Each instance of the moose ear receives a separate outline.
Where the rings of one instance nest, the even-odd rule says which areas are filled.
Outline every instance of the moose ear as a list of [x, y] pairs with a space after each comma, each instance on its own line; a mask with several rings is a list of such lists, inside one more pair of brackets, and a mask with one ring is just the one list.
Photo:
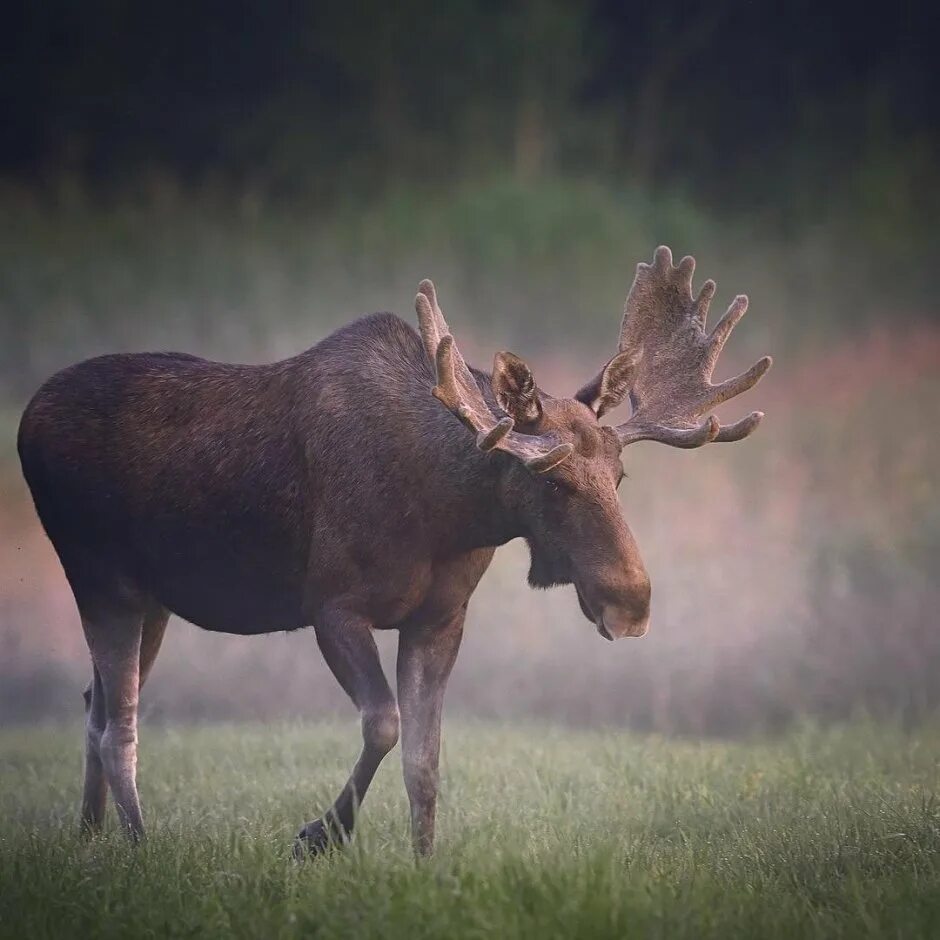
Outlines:
[[536, 421], [542, 416], [542, 406], [532, 372], [523, 360], [511, 353], [503, 351], [496, 354], [494, 361], [492, 380], [492, 388], [498, 404], [517, 424], [528, 424]]
[[614, 356], [596, 376], [575, 394], [575, 399], [588, 406], [599, 418], [605, 413], [620, 404], [628, 394], [635, 374], [637, 359], [633, 352], [623, 351]]

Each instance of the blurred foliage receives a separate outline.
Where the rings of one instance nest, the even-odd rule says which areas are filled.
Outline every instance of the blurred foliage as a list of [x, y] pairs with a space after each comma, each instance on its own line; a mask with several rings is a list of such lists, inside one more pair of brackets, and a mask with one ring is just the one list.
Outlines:
[[920, 223], [921, 202], [897, 199], [887, 214], [878, 196], [791, 234], [702, 208], [679, 190], [620, 188], [597, 180], [554, 177], [526, 183], [511, 175], [490, 176], [451, 187], [401, 183], [370, 201], [350, 200], [319, 212], [270, 202], [257, 192], [212, 188], [188, 189], [170, 177], [153, 173], [108, 201], [93, 196], [81, 180], [63, 176], [52, 191], [41, 194], [21, 185], [0, 187], [0, 395], [19, 401], [52, 371], [78, 358], [115, 349], [182, 347], [213, 357], [262, 359], [294, 353], [360, 313], [389, 308], [412, 320], [411, 298], [420, 277], [434, 276], [463, 336], [509, 344], [522, 353], [563, 348], [599, 358], [608, 351], [636, 261], [648, 259], [659, 242], [696, 255], [702, 276], [716, 277], [724, 299], [746, 290], [759, 313], [740, 337], [755, 348], [773, 339], [776, 351], [861, 335], [870, 323], [887, 319], [899, 325], [935, 314], [924, 250], [930, 239]]
[[933, 62], [936, 21], [931, 4], [901, 0], [891, 17], [857, 4], [798, 1], [772, 7], [743, 0], [669, 0], [643, 5], [600, 0], [468, 0], [298, 4], [275, 0], [262, 5], [173, 0], [156, 6], [97, 0], [79, 6], [64, 0], [18, 8], [5, 34], [3, 105], [10, 133], [0, 164], [10, 174], [55, 177], [61, 170], [74, 171], [101, 188], [155, 166], [194, 183], [220, 177], [294, 199], [305, 195], [322, 204], [350, 192], [373, 193], [404, 180], [448, 181], [511, 169], [526, 180], [553, 173], [602, 175], [641, 186], [688, 181], [711, 204], [782, 209], [797, 200], [800, 213], [844, 179], [876, 139], [908, 148], [919, 137], [937, 144], [938, 77]]
[[740, 0], [624, 4], [601, 0], [462, 0], [444, 5], [422, 0], [401, 3], [223, 4], [210, 0], [149, 5], [52, 0], [18, 7], [2, 40], [0, 111], [7, 134], [0, 161], [0, 394], [20, 400], [49, 371], [75, 357], [109, 349], [186, 344], [209, 355], [267, 357], [310, 343], [353, 314], [386, 307], [407, 311], [416, 280], [431, 274], [482, 339], [497, 331], [523, 351], [564, 339], [592, 347], [610, 337], [633, 267], [661, 241], [693, 253], [725, 290], [750, 292], [778, 343], [808, 345], [875, 318], [934, 314], [928, 254], [940, 205], [938, 86], [930, 5], [907, 0], [887, 19], [876, 9], [801, 0], [772, 9]]

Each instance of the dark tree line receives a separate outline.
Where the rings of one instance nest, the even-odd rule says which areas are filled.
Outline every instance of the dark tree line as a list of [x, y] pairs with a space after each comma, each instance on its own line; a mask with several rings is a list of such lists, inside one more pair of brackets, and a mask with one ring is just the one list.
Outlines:
[[113, 0], [50, 0], [22, 5], [4, 29], [0, 173], [33, 180], [64, 172], [102, 186], [156, 168], [196, 183], [209, 176], [260, 186], [273, 193], [328, 195], [339, 185], [369, 189], [399, 179], [448, 180], [497, 168], [528, 178], [551, 172], [599, 173], [649, 184], [682, 179], [708, 199], [756, 191], [770, 174], [799, 191], [828, 186], [859, 154], [877, 148], [937, 147], [940, 80], [933, 61], [936, 33], [932, 4], [902, 0], [890, 8], [854, 3], [669, 0], [645, 4], [600, 0], [451, 0], [401, 0], [397, 3], [202, 2], [130, 3]]

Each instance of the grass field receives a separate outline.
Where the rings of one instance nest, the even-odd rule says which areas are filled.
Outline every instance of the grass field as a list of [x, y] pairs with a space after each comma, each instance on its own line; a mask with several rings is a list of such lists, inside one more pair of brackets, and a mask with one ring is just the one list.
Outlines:
[[430, 862], [415, 864], [408, 845], [406, 805], [395, 753], [381, 770], [363, 811], [356, 839], [347, 850], [301, 866], [289, 860], [289, 844], [300, 822], [318, 813], [344, 779], [356, 749], [355, 725], [143, 729], [140, 781], [151, 831], [147, 843], [133, 850], [113, 828], [89, 844], [78, 838], [75, 821], [81, 770], [80, 731], [27, 728], [0, 732], [0, 933], [4, 937], [232, 936], [251, 937], [516, 937], [937, 936], [940, 924], [940, 727], [904, 734], [890, 727], [863, 724], [832, 731], [804, 728], [777, 740], [752, 743], [686, 742], [611, 732], [575, 733], [536, 726], [452, 725], [445, 736], [438, 852]]

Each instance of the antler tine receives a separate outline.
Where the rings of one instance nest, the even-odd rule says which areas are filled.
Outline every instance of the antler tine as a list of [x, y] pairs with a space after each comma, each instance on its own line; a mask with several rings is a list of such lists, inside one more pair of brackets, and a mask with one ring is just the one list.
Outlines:
[[[420, 330], [426, 351], [432, 363], [436, 361], [437, 351], [443, 338], [451, 333], [438, 302], [435, 286], [430, 279], [423, 279], [419, 285], [419, 291], [416, 297], [416, 310], [418, 317]], [[455, 363], [455, 370], [460, 372], [462, 381], [470, 380], [471, 376], [458, 350], [456, 356], [460, 363]]]
[[713, 416], [700, 420], [708, 410], [753, 387], [768, 370], [773, 360], [765, 356], [744, 373], [714, 386], [710, 378], [719, 355], [733, 329], [747, 310], [747, 296], [737, 296], [709, 336], [703, 330], [716, 283], [708, 279], [693, 300], [692, 281], [696, 261], [688, 255], [673, 267], [671, 251], [663, 245], [656, 250], [652, 264], [640, 263], [625, 304], [618, 349], [631, 352], [635, 363], [631, 378], [630, 396], [633, 407], [633, 417], [616, 429], [623, 446], [638, 440], [656, 440], [676, 447], [697, 447], [713, 441], [726, 442], [741, 440], [755, 430], [763, 415], [758, 411], [733, 424], [722, 428]]
[[704, 329], [706, 322], [709, 309], [716, 290], [716, 281], [709, 279], [704, 282], [695, 303], [695, 313], [696, 321], [700, 328]]
[[432, 394], [461, 420], [477, 437], [477, 446], [485, 452], [496, 447], [513, 428], [513, 420], [507, 416], [497, 421], [477, 389], [479, 401], [475, 401], [472, 393], [462, 386], [457, 377], [457, 362], [459, 355], [452, 335], [446, 334], [438, 346], [435, 359], [438, 384], [432, 389]]
[[749, 302], [748, 297], [742, 294], [735, 297], [728, 309], [713, 329], [709, 337], [709, 344], [713, 358], [716, 362], [719, 355], [734, 328], [747, 311]]
[[764, 413], [759, 411], [755, 411], [746, 417], [731, 425], [725, 426], [720, 429], [719, 434], [715, 437], [715, 441], [720, 442], [734, 442], [742, 440], [753, 432], [764, 417]]
[[717, 418], [711, 416], [699, 426], [684, 429], [663, 427], [655, 424], [636, 424], [628, 428], [624, 424], [624, 432], [617, 428], [622, 446], [644, 440], [655, 440], [678, 448], [689, 449], [697, 448], [718, 438], [721, 431]]
[[677, 268], [681, 280], [691, 297], [691, 291], [692, 279], [696, 264], [695, 259], [691, 256], [686, 255], [681, 259]]
[[511, 417], [497, 418], [486, 401], [476, 381], [458, 349], [438, 304], [434, 285], [429, 279], [420, 283], [415, 305], [424, 346], [435, 367], [437, 384], [432, 390], [433, 396], [458, 417], [465, 426], [475, 434], [478, 448], [485, 452], [499, 448], [519, 458], [533, 472], [546, 472], [565, 460], [574, 450], [570, 443], [561, 444], [549, 435], [521, 435], [513, 431], [514, 423]]
[[717, 385], [711, 386], [711, 405], [720, 404], [752, 388], [762, 377], [770, 367], [772, 363], [772, 358], [766, 355], [746, 371]]

